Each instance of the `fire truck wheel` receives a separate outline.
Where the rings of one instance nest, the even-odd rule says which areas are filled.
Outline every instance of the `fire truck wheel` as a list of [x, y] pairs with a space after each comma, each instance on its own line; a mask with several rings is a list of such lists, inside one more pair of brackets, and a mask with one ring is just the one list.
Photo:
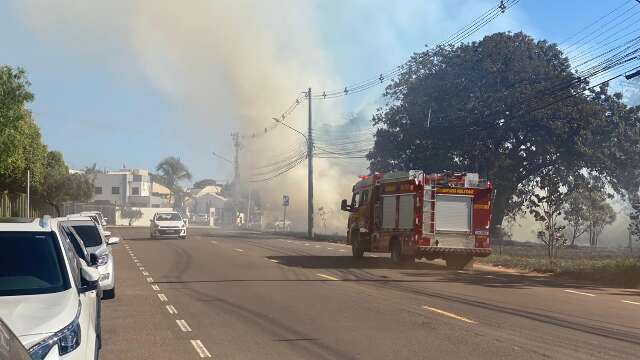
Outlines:
[[355, 258], [362, 258], [364, 254], [364, 249], [360, 248], [362, 247], [357, 247], [356, 244], [352, 244], [352, 256]]
[[464, 269], [468, 269], [472, 267], [474, 262], [473, 256], [469, 255], [450, 255], [445, 259], [447, 268], [459, 270]]
[[391, 259], [394, 264], [399, 264], [403, 262], [403, 257], [401, 251], [401, 245], [399, 241], [395, 240], [394, 239], [391, 245]]

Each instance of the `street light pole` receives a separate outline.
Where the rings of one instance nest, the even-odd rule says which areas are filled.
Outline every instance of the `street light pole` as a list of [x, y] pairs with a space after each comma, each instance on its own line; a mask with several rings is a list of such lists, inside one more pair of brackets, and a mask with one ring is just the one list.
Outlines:
[[313, 194], [313, 148], [312, 125], [312, 92], [311, 88], [308, 88], [307, 96], [308, 104], [308, 130], [307, 145], [308, 167], [308, 239], [314, 239], [314, 217]]

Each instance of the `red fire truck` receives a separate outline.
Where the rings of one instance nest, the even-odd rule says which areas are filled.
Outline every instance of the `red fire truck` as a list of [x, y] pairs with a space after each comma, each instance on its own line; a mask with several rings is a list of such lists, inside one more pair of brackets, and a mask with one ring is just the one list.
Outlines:
[[391, 253], [391, 258], [394, 263], [410, 262], [422, 258], [429, 260], [444, 259], [450, 268], [464, 268], [471, 264], [474, 257], [485, 257], [491, 254], [489, 235], [493, 189], [489, 181], [479, 179], [478, 173], [449, 173], [427, 174], [414, 170], [405, 172], [378, 173], [368, 176], [364, 176], [353, 186], [351, 203], [342, 199], [341, 209], [349, 212], [347, 240], [352, 247], [353, 257], [360, 258], [367, 252]]

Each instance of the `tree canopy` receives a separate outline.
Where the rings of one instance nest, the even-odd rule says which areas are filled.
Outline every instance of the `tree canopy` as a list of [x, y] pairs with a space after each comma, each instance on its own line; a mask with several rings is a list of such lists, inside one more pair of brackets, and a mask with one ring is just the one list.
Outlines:
[[55, 209], [58, 216], [61, 216], [60, 206], [63, 202], [72, 201], [87, 201], [92, 197], [94, 189], [93, 182], [88, 174], [70, 174], [61, 153], [56, 151], [49, 151], [46, 157], [45, 170], [44, 178], [41, 184], [34, 188], [34, 200], [50, 205]]
[[493, 34], [477, 42], [430, 49], [412, 56], [397, 79], [385, 91], [386, 104], [371, 119], [377, 128], [374, 147], [368, 156], [372, 172], [400, 169], [420, 169], [430, 172], [446, 170], [478, 172], [493, 182], [495, 190], [493, 225], [500, 225], [505, 216], [519, 213], [536, 190], [536, 180], [539, 174], [554, 174], [564, 189], [588, 174], [599, 177], [617, 192], [623, 194], [639, 187], [640, 151], [640, 108], [630, 108], [623, 104], [619, 94], [609, 94], [607, 83], [593, 90], [572, 71], [569, 61], [556, 45], [543, 40], [537, 41], [522, 32]]
[[31, 171], [32, 184], [39, 184], [42, 180], [44, 169], [44, 162], [47, 150], [41, 139], [39, 128], [32, 119], [31, 114], [26, 105], [33, 100], [33, 95], [29, 90], [30, 84], [23, 69], [14, 69], [8, 66], [0, 66], [0, 192], [6, 191], [13, 192], [24, 192], [26, 188], [26, 178], [27, 170]]
[[[184, 199], [184, 191], [180, 184], [183, 181], [191, 180], [192, 176], [186, 166], [178, 157], [171, 156], [162, 160], [156, 167], [157, 174], [154, 176], [157, 181], [169, 189], [176, 200], [180, 199], [180, 200]], [[177, 200], [175, 206], [179, 205]]]

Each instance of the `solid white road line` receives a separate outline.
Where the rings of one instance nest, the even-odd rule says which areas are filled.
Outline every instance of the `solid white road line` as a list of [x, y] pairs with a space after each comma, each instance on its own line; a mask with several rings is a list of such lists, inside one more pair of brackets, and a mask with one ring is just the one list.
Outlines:
[[160, 293], [158, 294], [157, 295], [160, 300], [160, 301], [164, 302], [168, 301], [168, 300], [165, 294]]
[[151, 277], [147, 277], [146, 280], [148, 283], [153, 283], [153, 278]]
[[339, 279], [332, 276], [321, 274], [317, 273], [319, 274], [315, 274], [318, 276], [329, 280], [335, 281], [339, 280]]
[[142, 275], [147, 276], [150, 274], [146, 271], [142, 271]]
[[183, 332], [191, 332], [192, 330], [186, 322], [185, 320], [176, 320], [176, 322], [180, 328]]
[[167, 310], [170, 314], [174, 315], [178, 313], [174, 306], [172, 305], [166, 305], [166, 308]]
[[577, 294], [588, 296], [589, 296], [593, 297], [597, 295], [593, 294], [582, 292], [571, 290], [566, 289], [563, 291], [567, 292]]
[[423, 306], [423, 308], [437, 313], [443, 315], [462, 321], [473, 324], [476, 324], [477, 322], [461, 316], [448, 312], [435, 308], [427, 306]]
[[244, 252], [244, 250], [236, 248], [233, 250], [240, 252]]
[[158, 291], [160, 290], [159, 286], [154, 284], [151, 285], [151, 286], [153, 290]]
[[190, 341], [192, 345], [198, 353], [201, 358], [209, 358], [212, 356], [211, 355], [204, 346], [200, 340], [190, 340]]
[[622, 300], [622, 302], [636, 305], [640, 305], [640, 302], [636, 302], [627, 300]]

